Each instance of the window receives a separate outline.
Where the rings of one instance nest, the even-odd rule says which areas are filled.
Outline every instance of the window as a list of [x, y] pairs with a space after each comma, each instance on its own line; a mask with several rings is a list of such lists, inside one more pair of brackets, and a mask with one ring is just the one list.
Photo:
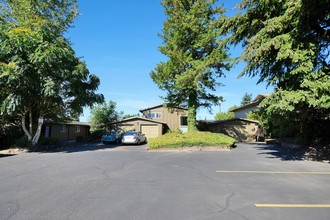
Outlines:
[[76, 126], [75, 128], [75, 132], [78, 133], [80, 133], [80, 126]]
[[66, 125], [61, 125], [60, 128], [60, 132], [62, 133], [66, 132]]
[[180, 125], [183, 126], [187, 126], [188, 124], [187, 116], [181, 116], [180, 119]]
[[147, 115], [148, 118], [152, 119], [157, 118], [161, 118], [161, 116], [162, 116], [160, 112], [149, 112]]

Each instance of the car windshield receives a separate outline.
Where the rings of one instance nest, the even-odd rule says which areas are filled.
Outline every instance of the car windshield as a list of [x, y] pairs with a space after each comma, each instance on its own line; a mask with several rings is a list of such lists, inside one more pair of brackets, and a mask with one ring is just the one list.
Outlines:
[[123, 136], [126, 136], [137, 135], [137, 132], [128, 132]]

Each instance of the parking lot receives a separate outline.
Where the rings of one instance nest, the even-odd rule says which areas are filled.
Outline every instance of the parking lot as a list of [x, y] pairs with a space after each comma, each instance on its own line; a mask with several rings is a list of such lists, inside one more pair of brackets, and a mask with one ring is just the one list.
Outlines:
[[0, 158], [0, 219], [156, 219], [249, 219], [253, 220], [276, 219], [330, 219], [330, 165], [325, 163], [305, 161], [298, 157], [286, 154], [281, 148], [260, 144], [241, 144], [229, 152], [148, 152], [145, 145], [111, 145], [93, 144], [77, 146], [50, 153], [26, 153]]

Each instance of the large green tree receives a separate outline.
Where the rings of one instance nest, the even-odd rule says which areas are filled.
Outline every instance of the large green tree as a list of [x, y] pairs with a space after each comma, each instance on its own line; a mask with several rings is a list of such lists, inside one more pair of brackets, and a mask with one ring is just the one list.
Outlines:
[[96, 102], [103, 102], [103, 95], [94, 93], [100, 84], [98, 77], [90, 74], [84, 62], [76, 56], [68, 40], [63, 36], [65, 31], [70, 27], [77, 14], [77, 5], [76, 0], [57, 1], [29, 0], [2, 0], [0, 6], [0, 43], [1, 47], [0, 54], [0, 102], [2, 114], [20, 115], [22, 127], [29, 140], [36, 144], [40, 136], [42, 119], [47, 118], [76, 117], [81, 114], [84, 106], [91, 106]]
[[289, 118], [294, 121], [291, 125], [297, 126], [300, 134], [305, 135], [316, 134], [315, 130], [319, 130], [322, 123], [325, 127], [329, 125], [330, 105], [330, 61], [329, 57], [330, 51], [330, 0], [281, 0], [273, 1], [265, 0], [249, 1], [243, 0], [238, 7], [242, 10], [225, 25], [232, 34], [229, 40], [233, 43], [243, 43], [244, 49], [241, 60], [246, 62], [246, 67], [242, 74], [259, 77], [259, 82], [267, 82], [275, 87], [275, 91], [269, 98], [265, 99], [262, 106], [267, 117], [273, 125], [280, 124], [279, 120]]
[[112, 101], [107, 102], [103, 102], [102, 104], [95, 106], [91, 109], [91, 124], [92, 130], [102, 129], [107, 130], [112, 129], [112, 128], [109, 124], [113, 122], [115, 122], [123, 118], [123, 112], [118, 112], [116, 109], [116, 102]]
[[163, 41], [163, 45], [159, 47], [160, 52], [169, 58], [168, 60], [157, 65], [154, 71], [150, 73], [152, 79], [161, 89], [167, 92], [165, 99], [168, 107], [179, 106], [188, 107], [188, 131], [197, 130], [196, 123], [196, 115], [198, 107], [209, 107], [214, 104], [218, 104], [218, 97], [211, 93], [213, 92], [219, 84], [216, 79], [224, 75], [223, 70], [230, 68], [226, 62], [227, 57], [226, 50], [221, 43], [222, 24], [224, 23], [225, 18], [223, 14], [224, 10], [221, 6], [216, 6], [216, 0], [164, 0], [161, 4], [164, 6], [167, 19], [164, 23], [161, 36]]

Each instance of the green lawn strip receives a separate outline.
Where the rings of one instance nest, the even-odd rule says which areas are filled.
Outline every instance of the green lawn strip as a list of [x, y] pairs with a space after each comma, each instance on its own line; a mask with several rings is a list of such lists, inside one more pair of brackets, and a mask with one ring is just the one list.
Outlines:
[[206, 132], [189, 132], [185, 133], [171, 132], [164, 135], [160, 136], [156, 138], [152, 138], [148, 139], [149, 149], [170, 148], [191, 147], [195, 146], [204, 147], [208, 147], [212, 146], [221, 147], [232, 148], [236, 140], [232, 138], [223, 134], [214, 133]]

